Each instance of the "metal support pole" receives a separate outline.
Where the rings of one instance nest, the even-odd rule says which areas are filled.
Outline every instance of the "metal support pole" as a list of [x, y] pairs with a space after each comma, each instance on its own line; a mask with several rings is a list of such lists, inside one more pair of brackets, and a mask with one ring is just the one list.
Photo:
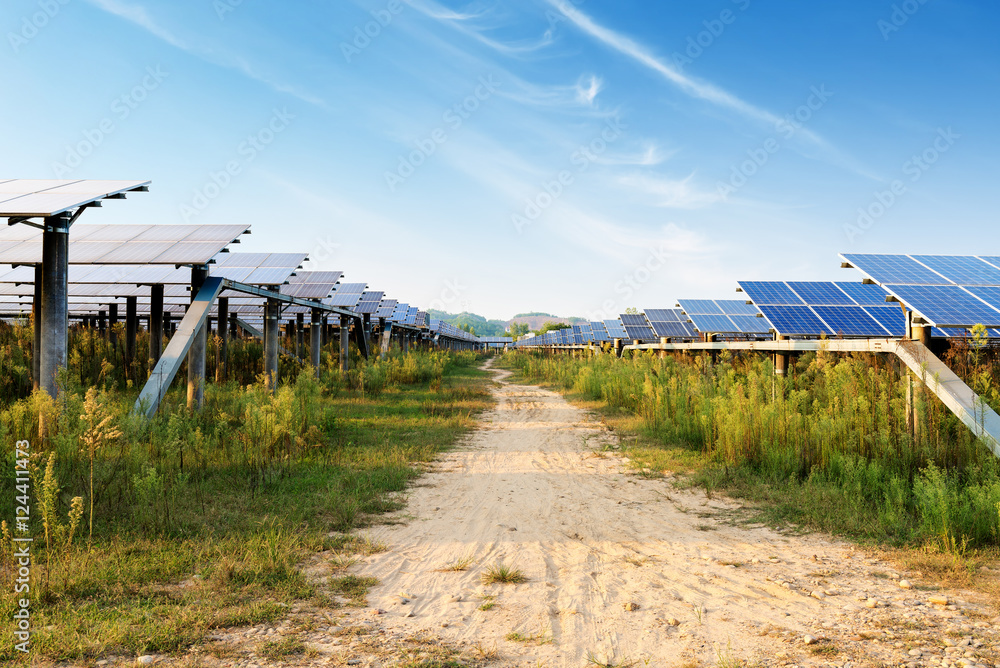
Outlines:
[[[280, 302], [269, 298], [265, 305], [264, 338], [264, 370], [267, 386], [272, 392], [276, 391], [278, 384], [278, 367], [279, 335]], [[278, 288], [272, 288], [275, 292]]]
[[237, 321], [238, 317], [236, 313], [231, 313], [229, 317], [229, 324], [230, 336], [234, 338], [240, 336], [239, 326]]
[[295, 335], [296, 333], [296, 356], [303, 357], [305, 352], [304, 347], [304, 313], [300, 312], [296, 314]]
[[321, 360], [322, 324], [321, 312], [317, 309], [313, 308], [311, 312], [310, 337], [311, 359], [311, 365], [313, 366], [316, 377], [319, 379]]
[[109, 342], [113, 349], [117, 344], [117, 333], [115, 330], [115, 326], [118, 321], [118, 307], [117, 303], [111, 303], [108, 310], [109, 316], [108, 324]]
[[169, 336], [171, 333], [171, 319], [172, 317], [170, 311], [163, 311], [163, 328], [160, 336]]
[[45, 218], [42, 240], [41, 312], [40, 364], [39, 369], [39, 388], [47, 392], [53, 398], [57, 398], [57, 372], [66, 366], [68, 343], [68, 260], [69, 220], [64, 217]]
[[219, 362], [216, 373], [216, 382], [225, 382], [229, 380], [228, 367], [229, 319], [229, 297], [220, 297], [217, 302], [218, 306], [218, 330], [220, 339], [219, 348]]
[[349, 369], [349, 317], [341, 315], [340, 318], [340, 354], [341, 370], [346, 373]]
[[[786, 353], [775, 353], [775, 374], [779, 376], [784, 376], [787, 374], [789, 359], [789, 355]], [[787, 337], [783, 335], [777, 334], [774, 338], [779, 341], [787, 340]]]
[[41, 293], [42, 277], [42, 265], [36, 264], [34, 268], [34, 283], [32, 315], [33, 335], [33, 348], [32, 355], [33, 371], [32, 375], [33, 383], [33, 390], [37, 390], [40, 386], [41, 335], [42, 330], [41, 321], [41, 309], [42, 297]]
[[[187, 405], [190, 410], [200, 409], [204, 406], [207, 336], [205, 323], [203, 322], [194, 335], [187, 356], [188, 374], [187, 397]], [[192, 304], [198, 292], [208, 277], [209, 271], [207, 266], [191, 267], [191, 298]]]
[[130, 296], [126, 298], [126, 347], [125, 354], [127, 366], [131, 366], [135, 359], [136, 349], [136, 342], [138, 326], [137, 307], [137, 296]]
[[151, 286], [150, 295], [149, 336], [149, 348], [150, 368], [152, 369], [159, 360], [162, 353], [163, 336], [164, 296], [164, 284], [155, 284]]

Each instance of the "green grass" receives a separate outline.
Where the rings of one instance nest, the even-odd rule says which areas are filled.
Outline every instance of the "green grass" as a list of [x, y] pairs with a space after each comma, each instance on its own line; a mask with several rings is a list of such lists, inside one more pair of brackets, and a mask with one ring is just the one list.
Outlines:
[[277, 660], [305, 653], [306, 649], [305, 645], [300, 641], [292, 637], [287, 637], [277, 641], [268, 641], [262, 644], [258, 652], [263, 657], [273, 660]]
[[[320, 554], [335, 572], [353, 559], [385, 548], [351, 531], [370, 524], [379, 514], [401, 507], [401, 493], [427, 463], [475, 426], [477, 414], [491, 405], [486, 376], [474, 355], [421, 352], [403, 356], [397, 352], [384, 362], [360, 363], [348, 376], [327, 368], [320, 383], [306, 373], [289, 374], [289, 382], [272, 395], [259, 385], [208, 384], [205, 410], [192, 416], [184, 408], [184, 387], [178, 381], [153, 421], [147, 425], [128, 416], [136, 391], [109, 381], [86, 420], [82, 389], [67, 377], [64, 398], [57, 404], [38, 396], [0, 403], [0, 439], [6, 442], [29, 438], [35, 452], [32, 481], [33, 545], [32, 655], [39, 660], [81, 662], [113, 654], [180, 653], [216, 629], [276, 621], [297, 601], [332, 607], [339, 595], [360, 606], [373, 580], [341, 575], [326, 582], [305, 579], [299, 566]], [[94, 537], [88, 546], [89, 496], [89, 456], [80, 446], [80, 435], [95, 419], [106, 415], [124, 434], [101, 445], [94, 454]], [[12, 637], [14, 564], [9, 541], [0, 541], [0, 634]], [[87, 512], [70, 542], [68, 515], [73, 497], [84, 497]], [[6, 448], [0, 460], [0, 488], [13, 490], [13, 449]], [[50, 508], [43, 513], [42, 484], [49, 455], [55, 455], [50, 476]], [[13, 494], [0, 495], [0, 518], [13, 517]], [[8, 642], [0, 646], [0, 661], [20, 660]], [[53, 529], [47, 546], [41, 521], [44, 513]], [[39, 414], [49, 426], [45, 441], [38, 438]]]
[[483, 584], [518, 584], [528, 581], [522, 571], [501, 561], [499, 561], [488, 567], [481, 575], [481, 580]]
[[[714, 364], [709, 357], [687, 356], [664, 359], [645, 353], [619, 359], [606, 355], [582, 359], [531, 352], [504, 355], [503, 365], [516, 369], [523, 380], [549, 384], [600, 413], [622, 439], [635, 471], [649, 476], [680, 474], [678, 482], [750, 500], [767, 522], [821, 529], [867, 541], [896, 545], [934, 544], [951, 553], [1000, 544], [1000, 463], [933, 395], [920, 387], [916, 393], [918, 429], [915, 436], [907, 430], [905, 384], [894, 365], [871, 354], [806, 353], [797, 358], [787, 378], [775, 377], [769, 358], [723, 353]], [[1000, 405], [999, 363], [960, 345], [945, 355], [953, 369], [976, 386], [991, 405]]]

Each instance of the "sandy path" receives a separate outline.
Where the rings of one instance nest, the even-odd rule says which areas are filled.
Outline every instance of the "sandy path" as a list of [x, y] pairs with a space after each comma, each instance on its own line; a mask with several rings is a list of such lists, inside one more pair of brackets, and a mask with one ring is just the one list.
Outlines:
[[[890, 568], [824, 536], [784, 536], [765, 527], [744, 528], [724, 523], [735, 516], [732, 504], [672, 488], [668, 482], [631, 475], [622, 456], [604, 450], [614, 439], [593, 417], [567, 403], [560, 395], [540, 388], [506, 383], [507, 372], [497, 372], [496, 406], [467, 444], [444, 456], [409, 494], [407, 508], [394, 519], [399, 522], [372, 532], [389, 550], [364, 559], [352, 572], [379, 578], [368, 599], [380, 626], [395, 635], [425, 632], [467, 648], [497, 649], [499, 665], [585, 666], [590, 658], [606, 664], [635, 661], [636, 665], [671, 666], [690, 660], [712, 665], [723, 655], [772, 663], [845, 662], [857, 650], [874, 659], [858, 630], [880, 614], [916, 614], [935, 628], [962, 613], [924, 603], [930, 592], [900, 589]], [[501, 560], [522, 570], [528, 581], [518, 585], [482, 585], [482, 571]], [[885, 643], [886, 652], [913, 663], [908, 647]], [[826, 639], [837, 643], [837, 652], [812, 654]], [[462, 558], [472, 559], [464, 572], [442, 570]], [[822, 638], [817, 646], [805, 645], [804, 633]], [[535, 640], [506, 640], [513, 631]], [[495, 607], [478, 609], [491, 595]], [[870, 596], [885, 605], [865, 607]]]

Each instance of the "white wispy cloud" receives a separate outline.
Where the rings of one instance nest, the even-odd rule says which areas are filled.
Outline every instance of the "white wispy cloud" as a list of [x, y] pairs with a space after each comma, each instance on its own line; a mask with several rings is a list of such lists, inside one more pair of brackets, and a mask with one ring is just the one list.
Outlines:
[[147, 9], [141, 5], [120, 0], [86, 0], [89, 4], [142, 28], [161, 40], [176, 48], [217, 66], [237, 71], [249, 78], [265, 85], [277, 92], [290, 95], [320, 108], [329, 109], [329, 105], [324, 100], [293, 85], [275, 80], [261, 73], [242, 56], [221, 52], [216, 48], [212, 48], [183, 39], [152, 18]]
[[596, 98], [603, 86], [603, 81], [596, 76], [591, 75], [585, 84], [582, 80], [576, 84], [577, 94], [578, 101], [582, 104], [593, 105]]
[[[767, 110], [761, 109], [714, 85], [686, 75], [657, 57], [646, 48], [628, 37], [598, 24], [590, 17], [565, 0], [549, 0], [547, 1], [569, 19], [577, 28], [606, 45], [627, 56], [657, 73], [689, 95], [738, 112], [748, 117], [774, 125], [782, 119]], [[804, 128], [801, 133], [818, 143], [826, 143], [822, 139]]]
[[[516, 42], [502, 42], [486, 36], [485, 32], [501, 22], [496, 15], [499, 5], [477, 12], [459, 13], [444, 7], [432, 0], [410, 0], [411, 6], [428, 17], [444, 22], [460, 32], [506, 56], [517, 57], [529, 54], [549, 46], [554, 41], [550, 30], [545, 31], [538, 39], [521, 40]], [[481, 22], [488, 18], [490, 26], [476, 25], [476, 20]]]
[[619, 177], [618, 181], [621, 185], [637, 190], [654, 198], [656, 206], [671, 208], [690, 209], [703, 207], [714, 203], [720, 200], [720, 195], [715, 191], [710, 191], [699, 189], [693, 183], [694, 173], [682, 179], [670, 179], [639, 174], [633, 174]]
[[610, 153], [595, 157], [594, 162], [605, 165], [630, 166], [654, 166], [668, 160], [676, 154], [677, 150], [664, 151], [655, 144], [649, 143], [639, 151], [631, 153]]

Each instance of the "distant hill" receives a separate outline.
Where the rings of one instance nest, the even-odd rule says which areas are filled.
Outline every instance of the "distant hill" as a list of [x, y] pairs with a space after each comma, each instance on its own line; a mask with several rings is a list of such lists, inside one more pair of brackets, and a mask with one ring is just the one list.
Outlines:
[[527, 323], [532, 330], [538, 330], [547, 322], [570, 324], [575, 324], [585, 319], [577, 317], [565, 318], [542, 312], [522, 313], [515, 316], [509, 320], [489, 320], [480, 315], [466, 312], [454, 314], [432, 309], [429, 312], [429, 317], [447, 322], [457, 327], [471, 326], [478, 336], [504, 336], [512, 322]]
[[538, 312], [518, 314], [505, 323], [509, 328], [510, 322], [527, 323], [532, 331], [538, 331], [545, 323], [550, 322], [573, 325], [584, 320], [583, 318], [575, 317], [571, 317], [565, 318], [546, 313]]
[[428, 311], [429, 317], [447, 322], [457, 327], [463, 328], [470, 325], [478, 336], [503, 336], [508, 326], [508, 322], [500, 320], [488, 320], [484, 317], [476, 314], [465, 312], [458, 314], [452, 314], [432, 309]]

